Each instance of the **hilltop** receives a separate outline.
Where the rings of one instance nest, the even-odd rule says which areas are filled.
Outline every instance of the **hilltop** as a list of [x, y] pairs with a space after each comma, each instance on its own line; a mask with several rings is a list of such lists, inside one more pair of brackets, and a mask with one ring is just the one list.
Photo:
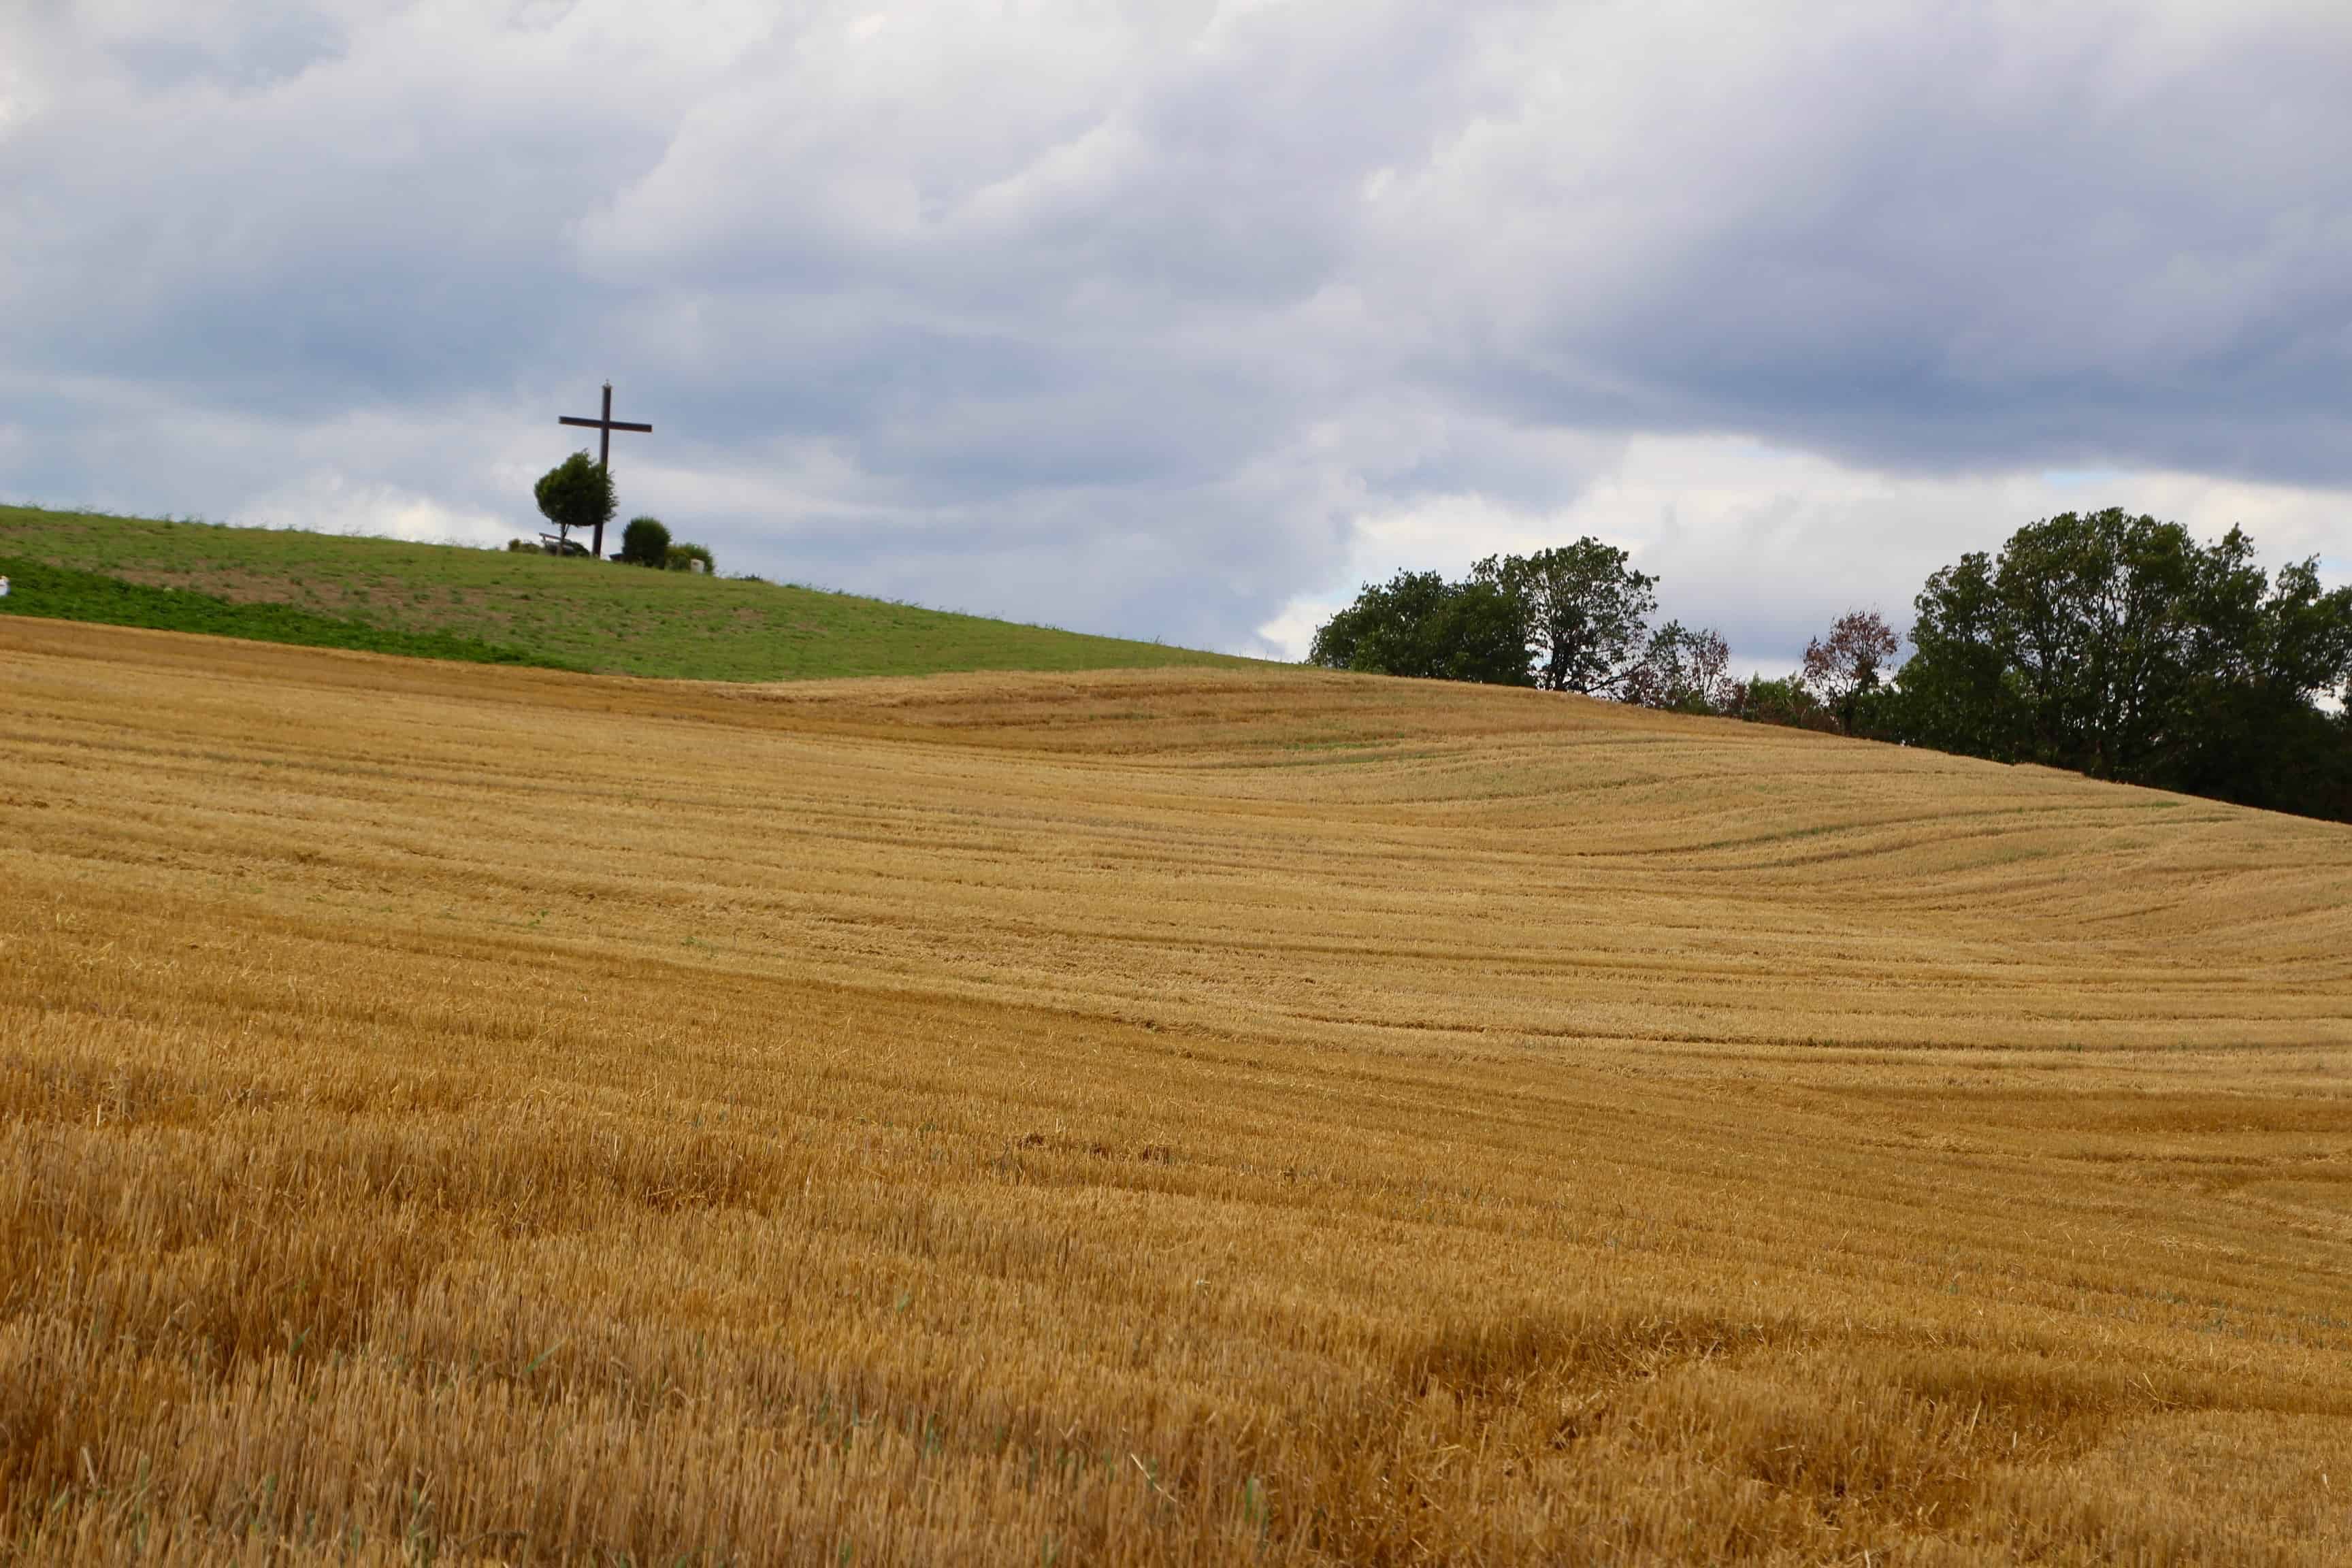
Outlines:
[[640, 676], [749, 681], [999, 669], [1057, 670], [1249, 664], [1229, 656], [1024, 625], [787, 584], [626, 568], [605, 563], [365, 537], [0, 507], [0, 574], [15, 560], [108, 580], [34, 575], [36, 590], [0, 602], [0, 611], [231, 635], [266, 640]]
[[2352, 828], [1964, 758], [1517, 690], [1275, 668], [978, 675], [761, 686], [642, 682], [0, 618], [0, 1535], [26, 1560], [392, 1559], [1057, 1563], [2343, 1563], [2352, 1533], [2329, 1477], [2351, 1475]]

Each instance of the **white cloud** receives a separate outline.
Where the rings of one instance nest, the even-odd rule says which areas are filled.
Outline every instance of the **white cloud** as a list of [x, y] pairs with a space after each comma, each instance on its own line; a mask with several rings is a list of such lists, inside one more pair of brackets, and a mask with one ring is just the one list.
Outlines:
[[[656, 511], [740, 567], [1020, 617], [1235, 647], [1298, 647], [1301, 610], [1396, 564], [1444, 566], [1588, 531], [1622, 539], [1665, 577], [1670, 606], [1776, 658], [1845, 596], [1901, 607], [1925, 570], [2061, 506], [2114, 501], [2205, 526], [2236, 506], [2268, 552], [2352, 554], [2341, 516], [2352, 401], [2352, 11], [2315, 5], [1821, 5], [1369, 0], [728, 4], [112, 3], [0, 11], [0, 493], [176, 512], [478, 533], [530, 529], [529, 479], [570, 447], [552, 423], [608, 375], [656, 435], [615, 452], [625, 509]], [[2036, 476], [2086, 468], [2117, 476], [2093, 499]]]
[[[1627, 443], [1620, 458], [1563, 507], [1531, 511], [1475, 495], [1438, 496], [1362, 517], [1344, 570], [1291, 600], [1257, 632], [1284, 657], [1303, 658], [1315, 627], [1367, 581], [1382, 581], [1397, 571], [1437, 569], [1456, 575], [1490, 552], [1522, 553], [1589, 534], [1630, 551], [1634, 566], [1660, 577], [1661, 615], [1726, 630], [1738, 665], [1777, 674], [1793, 668], [1804, 643], [1848, 608], [1875, 608], [1899, 627], [1908, 626], [1912, 599], [1929, 574], [1969, 551], [1993, 552], [2021, 524], [2061, 512], [2119, 505], [2184, 523], [2207, 540], [2242, 525], [2256, 541], [2268, 566], [2346, 548], [2344, 492], [2153, 470], [2041, 471], [1940, 477], [1854, 468], [1815, 455], [1736, 437], [1641, 437]], [[2352, 577], [2352, 560], [2323, 560], [2334, 581]]]
[[241, 521], [268, 526], [297, 527], [314, 531], [362, 534], [431, 542], [494, 547], [522, 532], [496, 514], [460, 510], [431, 498], [379, 482], [355, 482], [337, 469], [314, 469], [296, 481], [257, 495]]

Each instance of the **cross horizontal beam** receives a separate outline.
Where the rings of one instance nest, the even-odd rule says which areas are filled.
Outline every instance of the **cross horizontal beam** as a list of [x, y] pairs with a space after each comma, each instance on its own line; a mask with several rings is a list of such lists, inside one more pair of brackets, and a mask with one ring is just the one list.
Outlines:
[[623, 431], [649, 433], [654, 429], [650, 424], [646, 424], [572, 416], [559, 416], [560, 425]]

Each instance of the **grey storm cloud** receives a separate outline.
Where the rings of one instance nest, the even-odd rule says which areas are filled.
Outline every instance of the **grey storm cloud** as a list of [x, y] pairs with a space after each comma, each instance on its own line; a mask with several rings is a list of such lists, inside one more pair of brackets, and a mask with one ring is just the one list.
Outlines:
[[[1239, 648], [1287, 604], [1335, 587], [1367, 518], [1465, 495], [1537, 517], [1570, 505], [1641, 435], [1743, 437], [1872, 471], [1933, 478], [2042, 468], [2152, 469], [2334, 489], [2352, 483], [2352, 10], [2332, 5], [1381, 4], [1381, 0], [887, 5], [29, 4], [0, 20], [0, 489], [16, 497], [298, 522], [373, 493], [489, 531], [526, 521], [528, 476], [564, 449], [550, 421], [610, 375], [656, 442], [615, 455], [625, 491], [751, 569], [978, 610]], [[1711, 559], [1696, 578], [1801, 597], [1786, 550], [1810, 536], [1763, 507], [1745, 557]], [[1744, 612], [1727, 585], [1708, 607], [1777, 646], [1790, 613]]]

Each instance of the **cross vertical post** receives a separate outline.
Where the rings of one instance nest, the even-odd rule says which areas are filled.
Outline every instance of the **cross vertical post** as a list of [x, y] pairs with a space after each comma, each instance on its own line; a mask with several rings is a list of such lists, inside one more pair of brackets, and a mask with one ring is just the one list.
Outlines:
[[[603, 384], [603, 399], [600, 422], [599, 469], [604, 478], [608, 491], [610, 487], [609, 464], [609, 450], [612, 427], [612, 384], [608, 381]], [[593, 531], [592, 554], [600, 562], [604, 557], [602, 544], [604, 521], [600, 518]]]

